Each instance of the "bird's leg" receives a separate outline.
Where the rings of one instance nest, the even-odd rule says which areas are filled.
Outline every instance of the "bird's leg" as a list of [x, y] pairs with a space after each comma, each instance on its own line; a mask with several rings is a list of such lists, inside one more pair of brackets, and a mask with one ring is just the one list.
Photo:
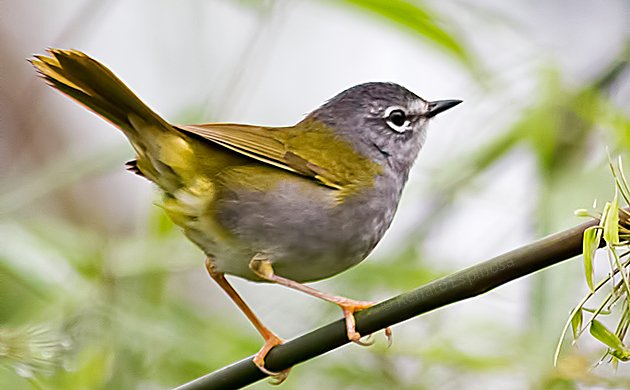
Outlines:
[[272, 376], [275, 380], [274, 384], [280, 384], [286, 379], [290, 371], [290, 368], [279, 372], [272, 372], [264, 367], [264, 360], [269, 351], [274, 347], [283, 343], [283, 340], [263, 324], [235, 290], [228, 282], [223, 273], [216, 271], [212, 260], [209, 256], [205, 263], [206, 268], [210, 276], [227, 294], [247, 317], [264, 339], [265, 342], [263, 346], [255, 355], [253, 361], [258, 368], [266, 374]]
[[[377, 303], [366, 301], [359, 301], [346, 298], [325, 293], [313, 288], [275, 274], [271, 262], [263, 255], [257, 254], [250, 262], [249, 266], [252, 271], [261, 278], [302, 292], [338, 305], [342, 309], [345, 320], [348, 339], [361, 345], [369, 345], [369, 343], [365, 343], [360, 340], [361, 336], [356, 330], [356, 324], [354, 316], [355, 312], [374, 306]], [[391, 330], [388, 326], [384, 331], [390, 345], [391, 345], [392, 334]]]

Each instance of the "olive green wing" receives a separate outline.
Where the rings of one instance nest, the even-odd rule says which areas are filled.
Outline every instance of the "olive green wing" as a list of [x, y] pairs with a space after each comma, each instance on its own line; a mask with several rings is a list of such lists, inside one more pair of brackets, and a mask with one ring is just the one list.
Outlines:
[[309, 153], [310, 146], [306, 144], [296, 150], [295, 145], [300, 143], [301, 132], [291, 128], [269, 128], [247, 125], [212, 123], [199, 125], [178, 125], [177, 128], [187, 133], [191, 133], [239, 153], [282, 169], [311, 178], [328, 187], [335, 189], [341, 189], [348, 183], [343, 176], [336, 173], [334, 164], [328, 169], [315, 162], [317, 158], [313, 153]]

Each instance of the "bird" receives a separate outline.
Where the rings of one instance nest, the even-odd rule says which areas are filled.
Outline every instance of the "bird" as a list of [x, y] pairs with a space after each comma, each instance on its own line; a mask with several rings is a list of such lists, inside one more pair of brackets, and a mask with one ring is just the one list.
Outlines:
[[120, 129], [128, 139], [137, 157], [127, 164], [127, 169], [155, 183], [162, 193], [161, 207], [186, 236], [204, 252], [207, 272], [244, 313], [264, 339], [264, 343], [252, 361], [260, 370], [282, 382], [290, 371], [274, 372], [265, 368], [265, 358], [271, 349], [285, 341], [263, 324], [228, 281], [226, 274], [257, 282], [276, 283], [338, 305], [343, 312], [348, 340], [363, 344], [356, 328], [354, 314], [375, 304], [325, 293], [305, 284], [333, 276], [359, 263], [369, 255], [391, 224], [411, 168], [425, 142], [428, 122], [438, 114], [460, 104], [461, 100], [425, 100], [398, 84], [386, 82], [367, 82], [344, 90], [307, 115], [293, 126], [273, 127], [226, 123], [182, 125], [169, 123], [144, 103], [107, 67], [81, 51], [52, 48], [47, 55], [36, 55], [28, 60], [48, 84], [78, 102]]

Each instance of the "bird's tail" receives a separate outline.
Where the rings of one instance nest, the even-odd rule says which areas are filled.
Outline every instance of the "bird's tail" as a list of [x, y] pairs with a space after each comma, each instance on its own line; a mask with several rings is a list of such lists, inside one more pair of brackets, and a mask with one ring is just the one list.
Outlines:
[[48, 49], [51, 56], [38, 55], [29, 60], [45, 80], [52, 86], [80, 103], [121, 129], [130, 141], [138, 156], [137, 163], [131, 162], [134, 170], [162, 186], [165, 184], [159, 182], [161, 174], [160, 163], [167, 163], [160, 158], [160, 149], [171, 139], [178, 139], [180, 136], [176, 130], [145, 104], [117, 77], [105, 66], [80, 51], [74, 50]]

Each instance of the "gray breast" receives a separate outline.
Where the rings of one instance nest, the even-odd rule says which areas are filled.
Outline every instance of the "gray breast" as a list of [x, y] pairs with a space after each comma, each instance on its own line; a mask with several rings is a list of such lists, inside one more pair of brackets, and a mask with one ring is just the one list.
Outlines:
[[223, 254], [232, 258], [218, 258], [218, 266], [222, 271], [251, 279], [257, 279], [247, 268], [250, 258], [257, 253], [266, 254], [273, 263], [275, 272], [280, 275], [299, 282], [318, 280], [334, 275], [362, 261], [371, 251], [382, 237], [392, 220], [399, 200], [401, 186], [390, 178], [383, 176], [376, 178], [374, 187], [363, 190], [347, 197], [340, 204], [336, 199], [338, 192], [297, 176], [286, 177], [279, 184], [263, 191], [252, 188], [225, 189], [217, 209], [219, 222], [235, 237], [230, 248], [219, 248], [219, 257]]

